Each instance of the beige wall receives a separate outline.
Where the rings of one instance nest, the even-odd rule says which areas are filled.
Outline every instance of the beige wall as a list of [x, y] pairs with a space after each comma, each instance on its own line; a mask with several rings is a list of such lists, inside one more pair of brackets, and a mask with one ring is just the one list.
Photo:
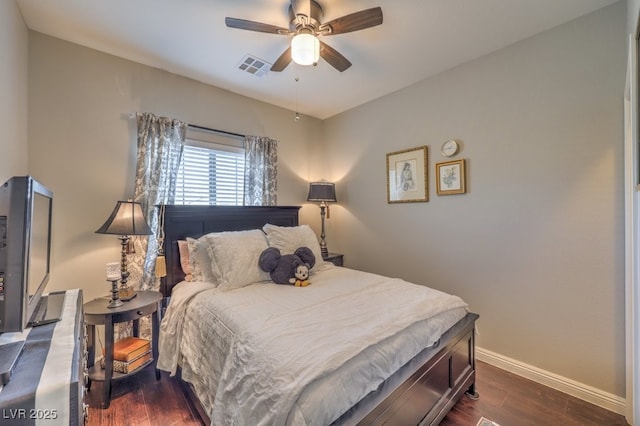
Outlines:
[[[404, 278], [462, 296], [480, 316], [478, 342], [480, 347], [623, 397], [625, 393], [624, 310], [623, 125], [622, 99], [625, 82], [625, 2], [624, 1], [329, 119], [324, 124], [327, 158], [340, 200], [328, 225], [329, 249], [343, 252], [348, 266]], [[430, 202], [387, 205], [385, 153], [428, 144], [429, 148]], [[447, 160], [439, 153], [442, 142], [454, 138], [462, 141], [463, 149], [454, 159], [465, 158], [468, 163], [468, 194], [439, 196], [435, 195], [435, 163]]]
[[28, 59], [28, 31], [17, 6], [14, 1], [0, 1], [0, 127], [1, 131], [0, 142], [0, 185], [10, 177], [16, 175], [24, 175], [28, 173], [27, 160], [27, 102], [28, 90], [27, 81]]
[[[94, 234], [95, 230], [106, 220], [117, 200], [132, 197], [135, 159], [135, 122], [128, 117], [131, 112], [150, 112], [205, 126], [246, 134], [265, 135], [279, 140], [279, 205], [301, 205], [306, 198], [307, 182], [313, 172], [313, 166], [307, 154], [320, 141], [321, 121], [306, 117], [295, 123], [293, 112], [259, 102], [185, 78], [85, 48], [31, 31], [29, 53], [29, 166], [54, 192], [55, 199], [52, 272], [49, 290], [83, 287], [87, 301], [106, 292], [105, 263], [119, 260], [119, 245], [116, 237]], [[301, 220], [316, 220], [316, 209], [305, 205]]]

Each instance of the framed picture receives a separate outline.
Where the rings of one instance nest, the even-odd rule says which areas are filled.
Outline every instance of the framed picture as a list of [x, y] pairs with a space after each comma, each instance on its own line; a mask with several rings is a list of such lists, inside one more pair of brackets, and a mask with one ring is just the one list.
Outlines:
[[394, 152], [386, 154], [387, 160], [387, 187], [388, 203], [427, 202], [429, 194], [428, 185], [428, 150], [427, 146], [422, 146], [401, 151]]
[[466, 192], [465, 179], [465, 165], [464, 158], [460, 160], [438, 163], [436, 165], [437, 193], [438, 195], [461, 194]]

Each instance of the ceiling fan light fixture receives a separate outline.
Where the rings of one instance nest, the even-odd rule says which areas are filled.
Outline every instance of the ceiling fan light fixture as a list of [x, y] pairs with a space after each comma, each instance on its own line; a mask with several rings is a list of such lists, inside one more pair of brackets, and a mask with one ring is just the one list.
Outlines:
[[292, 62], [302, 65], [316, 65], [321, 57], [330, 65], [341, 73], [351, 67], [351, 62], [340, 53], [317, 38], [321, 36], [329, 36], [354, 32], [383, 24], [383, 16], [381, 7], [375, 7], [358, 11], [323, 22], [323, 12], [318, 0], [289, 0], [288, 14], [289, 18], [289, 27], [285, 28], [265, 23], [238, 18], [226, 17], [225, 22], [227, 27], [257, 32], [290, 36], [294, 35], [290, 42], [290, 46], [278, 57], [271, 67], [270, 71], [281, 72]]
[[320, 43], [318, 39], [315, 35], [307, 33], [301, 33], [293, 37], [291, 41], [291, 57], [294, 62], [300, 65], [311, 65], [315, 64], [319, 61], [320, 53]]

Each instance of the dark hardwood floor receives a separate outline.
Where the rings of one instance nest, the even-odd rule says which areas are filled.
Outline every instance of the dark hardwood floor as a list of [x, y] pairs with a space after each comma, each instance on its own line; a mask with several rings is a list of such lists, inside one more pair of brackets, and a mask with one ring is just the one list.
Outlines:
[[163, 371], [160, 381], [156, 380], [153, 368], [148, 368], [132, 376], [127, 377], [113, 383], [111, 404], [108, 409], [99, 409], [102, 387], [102, 382], [93, 382], [90, 390], [86, 395], [86, 401], [89, 405], [89, 412], [87, 426], [107, 425], [120, 426], [141, 426], [202, 425], [200, 418], [186, 399], [178, 382]]
[[[474, 426], [482, 416], [504, 426], [536, 425], [557, 426], [587, 425], [602, 426], [627, 425], [624, 417], [492, 366], [481, 362], [477, 362], [477, 389], [481, 397], [474, 401], [464, 395], [440, 425], [446, 426]], [[114, 383], [111, 406], [105, 410], [98, 408], [101, 388], [101, 383], [93, 382], [91, 392], [87, 392], [87, 401], [90, 406], [87, 426], [116, 425], [203, 425], [194, 408], [186, 400], [178, 383], [163, 372], [161, 380], [156, 382], [152, 367], [140, 373]]]
[[503, 426], [546, 425], [568, 426], [579, 425], [607, 426], [628, 425], [624, 417], [589, 403], [482, 362], [477, 362], [477, 390], [481, 397], [474, 401], [464, 395], [441, 423], [442, 426], [450, 426], [475, 425], [482, 416]]

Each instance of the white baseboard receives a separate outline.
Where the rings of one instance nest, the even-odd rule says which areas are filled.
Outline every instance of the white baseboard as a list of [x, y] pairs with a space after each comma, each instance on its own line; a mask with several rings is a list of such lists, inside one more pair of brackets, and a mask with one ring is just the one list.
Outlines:
[[550, 372], [538, 368], [476, 346], [476, 359], [538, 383], [588, 402], [619, 414], [625, 415], [626, 405], [626, 400], [623, 398]]

